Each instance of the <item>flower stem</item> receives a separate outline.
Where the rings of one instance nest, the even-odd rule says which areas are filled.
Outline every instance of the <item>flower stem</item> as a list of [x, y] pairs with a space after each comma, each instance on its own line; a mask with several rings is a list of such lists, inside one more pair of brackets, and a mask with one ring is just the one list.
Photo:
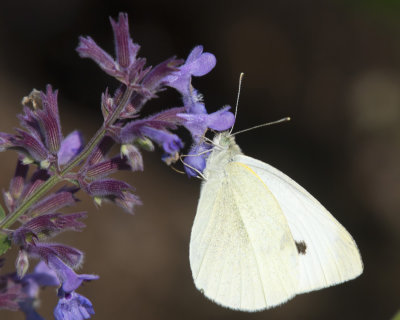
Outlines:
[[52, 176], [47, 180], [34, 192], [26, 199], [22, 203], [16, 210], [8, 215], [4, 220], [0, 222], [0, 229], [8, 228], [14, 223], [35, 203], [60, 181], [64, 180], [65, 175], [73, 169], [90, 155], [94, 148], [98, 145], [105, 135], [109, 126], [113, 124], [118, 118], [122, 111], [130, 101], [131, 96], [135, 90], [131, 87], [127, 87], [118, 105], [114, 110], [110, 117], [95, 134], [79, 155], [70, 162], [58, 175], [56, 174]]

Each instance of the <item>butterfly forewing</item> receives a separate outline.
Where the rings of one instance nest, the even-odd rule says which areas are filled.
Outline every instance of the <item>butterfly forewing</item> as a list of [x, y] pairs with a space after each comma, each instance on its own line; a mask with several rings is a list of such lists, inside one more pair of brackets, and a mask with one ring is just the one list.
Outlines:
[[[277, 201], [264, 182], [250, 167], [238, 162], [230, 162], [222, 168], [223, 174], [216, 176], [211, 176], [203, 185], [196, 216], [192, 230], [190, 246], [190, 261], [194, 280], [197, 287], [209, 298], [222, 305], [235, 309], [254, 311], [271, 307], [284, 302], [296, 294], [299, 279], [298, 252], [285, 217]], [[208, 169], [213, 169], [211, 162]]]
[[291, 232], [299, 250], [299, 257], [300, 283], [296, 293], [306, 292], [340, 283], [354, 278], [362, 273], [363, 265], [356, 243], [348, 232], [323, 206], [302, 187], [278, 170], [265, 163], [243, 155], [238, 155], [233, 159], [248, 166], [258, 175], [271, 191], [279, 203], [288, 222]]

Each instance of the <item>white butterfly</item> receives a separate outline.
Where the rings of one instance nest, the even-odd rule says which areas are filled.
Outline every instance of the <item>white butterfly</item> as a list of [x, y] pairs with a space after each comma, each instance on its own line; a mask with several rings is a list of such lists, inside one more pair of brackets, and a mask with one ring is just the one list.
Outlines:
[[297, 294], [308, 292], [347, 281], [360, 275], [363, 270], [363, 264], [355, 241], [342, 225], [313, 197], [294, 181], [276, 169], [267, 164], [242, 154], [232, 135], [226, 131], [216, 135], [213, 141], [214, 146], [207, 161], [198, 207], [191, 234], [190, 247], [190, 263], [195, 285], [208, 298], [225, 307], [245, 311], [256, 311], [273, 307], [283, 303]]

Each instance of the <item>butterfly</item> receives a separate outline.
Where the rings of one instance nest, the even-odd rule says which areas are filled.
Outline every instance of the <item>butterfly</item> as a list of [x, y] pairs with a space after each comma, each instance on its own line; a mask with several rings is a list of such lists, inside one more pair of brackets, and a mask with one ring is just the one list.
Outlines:
[[216, 303], [228, 308], [252, 312], [270, 308], [282, 304], [296, 295], [338, 284], [355, 278], [363, 272], [363, 264], [356, 243], [348, 232], [318, 201], [296, 182], [278, 170], [259, 160], [243, 155], [230, 132], [217, 133], [213, 140], [213, 147], [207, 160], [203, 175], [205, 179], [202, 184], [200, 197], [190, 239], [190, 264], [195, 285], [204, 295]]

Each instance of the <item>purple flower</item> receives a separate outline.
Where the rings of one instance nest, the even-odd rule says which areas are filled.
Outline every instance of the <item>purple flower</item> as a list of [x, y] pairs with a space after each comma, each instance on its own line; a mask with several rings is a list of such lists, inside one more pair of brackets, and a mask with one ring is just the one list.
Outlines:
[[51, 86], [47, 84], [46, 92], [41, 92], [34, 89], [28, 96], [23, 99], [24, 108], [23, 109], [24, 113], [18, 116], [22, 127], [16, 129], [16, 134], [12, 135], [3, 133], [0, 134], [0, 150], [2, 151], [6, 149], [13, 148], [23, 155], [21, 159], [25, 165], [37, 161], [42, 169], [46, 169], [55, 163], [58, 157], [58, 164], [63, 165], [76, 156], [82, 149], [82, 138], [77, 131], [73, 132], [63, 141], [57, 99], [57, 90], [53, 91]]
[[165, 152], [172, 155], [180, 151], [181, 148], [183, 148], [183, 143], [177, 135], [164, 130], [155, 129], [150, 127], [144, 127], [141, 129], [141, 133], [145, 136], [149, 138], [161, 146], [162, 146]]
[[184, 168], [186, 172], [189, 177], [195, 177], [199, 175], [198, 172], [202, 173], [206, 166], [206, 160], [212, 147], [210, 144], [202, 142], [204, 143], [194, 144], [191, 148], [188, 155], [184, 158]]
[[61, 286], [58, 291], [59, 301], [54, 311], [55, 319], [86, 319], [90, 318], [90, 314], [94, 314], [93, 308], [91, 302], [74, 291], [81, 285], [83, 281], [89, 281], [98, 279], [98, 276], [92, 275], [78, 275], [69, 267], [64, 264], [60, 259], [54, 257], [49, 260], [48, 265], [42, 261], [37, 265], [33, 273], [27, 275], [19, 282], [21, 287], [19, 296], [20, 298], [18, 305], [19, 309], [24, 312], [27, 320], [41, 320], [43, 319], [36, 311], [34, 307], [35, 303], [38, 299], [39, 289], [44, 286]]
[[27, 275], [21, 280], [22, 289], [26, 296], [19, 304], [19, 308], [24, 312], [27, 320], [40, 320], [44, 319], [36, 312], [34, 305], [35, 306], [38, 299], [40, 288], [46, 286], [54, 286], [56, 287], [60, 285], [55, 273], [50, 269], [47, 266], [42, 260], [37, 265], [34, 270], [34, 272]]
[[216, 59], [214, 55], [207, 52], [203, 53], [203, 47], [199, 45], [193, 48], [186, 61], [180, 68], [179, 66], [179, 71], [175, 72], [166, 78], [167, 85], [174, 88], [178, 91], [184, 96], [190, 96], [191, 86], [191, 76], [202, 76], [208, 73], [213, 69], [216, 64]]
[[183, 113], [176, 115], [183, 119], [183, 124], [191, 133], [196, 142], [204, 135], [205, 131], [209, 128], [216, 131], [224, 131], [228, 129], [234, 125], [235, 119], [233, 113], [229, 112], [230, 107], [228, 106], [220, 110], [210, 114], [201, 114]]
[[[38, 289], [39, 287], [48, 286], [56, 286], [56, 287], [60, 285], [59, 279], [57, 278], [57, 274], [53, 271], [55, 270], [50, 269], [44, 261], [40, 261], [36, 266], [33, 273], [29, 274], [25, 276], [24, 280], [33, 280], [36, 285], [37, 283]], [[33, 292], [30, 291], [36, 291], [31, 288], [30, 289], [26, 291], [28, 295], [33, 296]]]
[[53, 256], [49, 256], [47, 264], [49, 268], [53, 270], [56, 274], [59, 280], [62, 285], [62, 289], [66, 292], [71, 292], [77, 289], [81, 285], [83, 281], [88, 281], [95, 280], [99, 278], [98, 276], [94, 275], [83, 274], [79, 275], [74, 272], [72, 268], [67, 265], [57, 257], [52, 255]]
[[78, 155], [83, 148], [83, 138], [81, 134], [78, 130], [76, 130], [72, 132], [61, 142], [60, 150], [59, 148], [58, 155], [58, 165], [63, 165], [67, 163]]
[[94, 310], [91, 302], [85, 297], [75, 292], [66, 293], [60, 288], [59, 293], [60, 299], [54, 311], [54, 315], [56, 320], [79, 320], [88, 319], [94, 314]]
[[36, 311], [34, 307], [37, 304], [40, 288], [46, 286], [59, 286], [60, 284], [54, 272], [48, 268], [44, 262], [40, 262], [35, 268], [32, 273], [28, 274], [21, 279], [14, 273], [5, 275], [0, 277], [0, 308], [5, 308], [13, 310], [20, 310], [24, 312], [27, 320], [44, 320]]

